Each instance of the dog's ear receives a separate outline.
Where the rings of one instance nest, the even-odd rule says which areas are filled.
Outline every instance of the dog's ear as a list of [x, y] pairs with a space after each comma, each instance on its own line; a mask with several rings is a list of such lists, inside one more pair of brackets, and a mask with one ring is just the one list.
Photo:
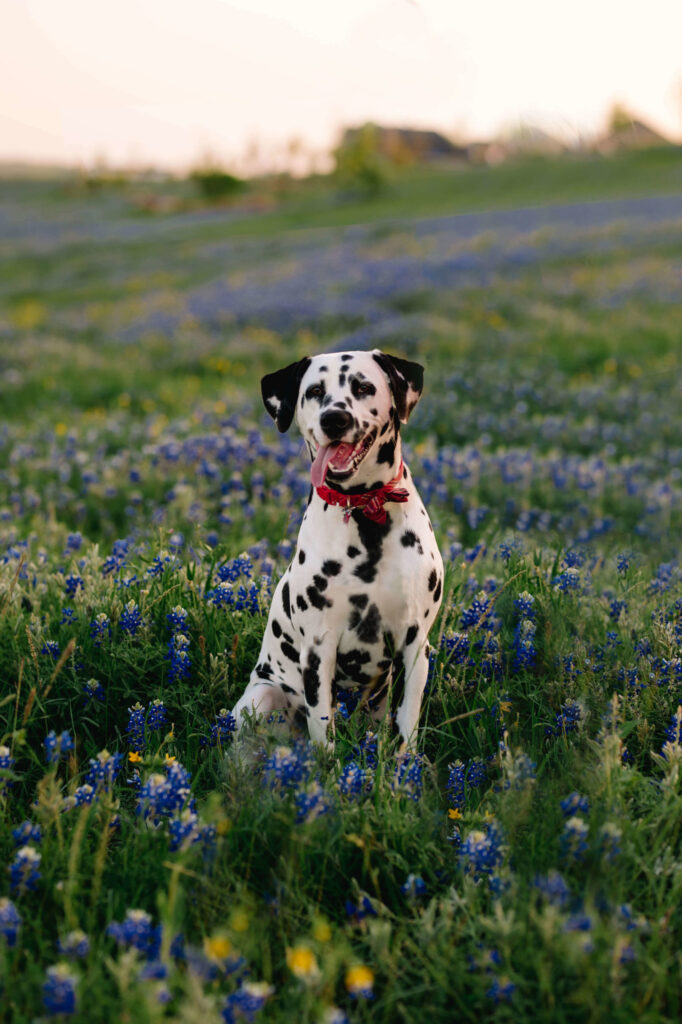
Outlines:
[[266, 409], [275, 421], [280, 432], [285, 432], [290, 426], [295, 412], [300, 382], [310, 363], [311, 359], [307, 357], [301, 360], [275, 372], [263, 377], [261, 383], [261, 392]]
[[405, 423], [419, 400], [423, 387], [423, 367], [419, 364], [384, 353], [377, 349], [372, 352], [373, 357], [387, 376], [394, 399], [398, 415], [401, 422]]

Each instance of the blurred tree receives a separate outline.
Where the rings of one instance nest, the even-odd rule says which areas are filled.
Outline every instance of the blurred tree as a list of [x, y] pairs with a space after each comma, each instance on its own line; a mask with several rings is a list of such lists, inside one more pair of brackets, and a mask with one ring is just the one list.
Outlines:
[[635, 120], [631, 112], [622, 103], [615, 103], [612, 107], [609, 113], [607, 123], [607, 130], [609, 133], [622, 132], [631, 126]]
[[225, 199], [239, 193], [245, 189], [246, 185], [245, 181], [217, 166], [207, 165], [196, 169], [190, 173], [190, 180], [195, 183], [202, 197], [209, 200]]
[[357, 190], [369, 195], [376, 195], [385, 188], [388, 179], [386, 161], [381, 155], [378, 148], [375, 125], [368, 123], [353, 132], [347, 132], [342, 142], [334, 151], [335, 167], [335, 176], [340, 185], [353, 190]]

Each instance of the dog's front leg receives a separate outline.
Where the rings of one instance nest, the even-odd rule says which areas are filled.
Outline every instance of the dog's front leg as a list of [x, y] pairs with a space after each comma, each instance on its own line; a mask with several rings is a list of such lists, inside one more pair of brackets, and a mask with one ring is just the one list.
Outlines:
[[[394, 664], [394, 671], [397, 677], [393, 685], [398, 689], [393, 693], [392, 707], [397, 706], [396, 723], [401, 736], [409, 750], [416, 749], [417, 730], [423, 694], [428, 677], [429, 659], [428, 654], [429, 650], [427, 637], [423, 635], [411, 638], [408, 631], [407, 641]], [[403, 686], [399, 677], [403, 673]]]
[[334, 728], [332, 701], [332, 684], [336, 666], [336, 640], [326, 638], [320, 642], [302, 648], [300, 660], [302, 673], [310, 739], [332, 750], [333, 746]]

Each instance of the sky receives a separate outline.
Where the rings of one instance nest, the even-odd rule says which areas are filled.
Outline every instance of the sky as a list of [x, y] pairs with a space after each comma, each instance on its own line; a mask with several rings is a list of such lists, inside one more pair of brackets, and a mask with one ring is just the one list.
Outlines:
[[682, 140], [682, 2], [668, 0], [471, 0], [1, 0], [0, 73], [0, 159], [84, 164], [155, 165], [182, 170], [210, 156], [239, 170], [248, 158], [255, 167], [288, 160], [297, 139], [307, 154], [328, 152], [343, 127], [371, 120], [386, 124], [436, 128], [457, 139], [485, 139], [521, 124], [534, 124], [568, 139], [600, 131], [611, 104], [617, 101], [671, 137]]

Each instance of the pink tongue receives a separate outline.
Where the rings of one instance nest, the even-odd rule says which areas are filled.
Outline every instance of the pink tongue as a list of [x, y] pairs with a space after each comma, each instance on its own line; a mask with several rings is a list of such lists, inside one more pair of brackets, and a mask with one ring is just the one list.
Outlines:
[[311, 479], [314, 487], [320, 487], [324, 482], [330, 461], [335, 468], [341, 470], [347, 468], [354, 450], [352, 445], [345, 443], [340, 443], [334, 445], [320, 446], [311, 467]]

